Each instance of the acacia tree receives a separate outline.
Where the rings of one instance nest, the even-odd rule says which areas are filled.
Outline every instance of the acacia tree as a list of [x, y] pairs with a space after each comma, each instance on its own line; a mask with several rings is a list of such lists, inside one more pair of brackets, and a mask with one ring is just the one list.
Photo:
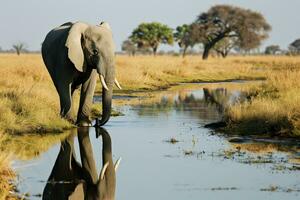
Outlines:
[[174, 38], [175, 40], [178, 44], [181, 49], [182, 47], [182, 52], [183, 52], [182, 56], [185, 57], [188, 47], [194, 48], [193, 47], [195, 44], [195, 42], [191, 36], [191, 26], [186, 24], [181, 25], [183, 26], [177, 26], [175, 31], [174, 34]]
[[292, 42], [289, 46], [289, 52], [292, 54], [299, 54], [300, 52], [300, 39], [296, 39], [296, 40]]
[[276, 54], [276, 53], [281, 51], [280, 46], [278, 45], [270, 45], [266, 47], [265, 50], [265, 54], [269, 55], [273, 55]]
[[248, 49], [252, 49], [258, 47], [261, 43], [262, 40], [268, 38], [268, 33], [271, 29], [271, 27], [266, 21], [262, 14], [250, 10], [232, 6], [226, 5], [218, 5], [212, 7], [206, 12], [199, 15], [194, 23], [198, 30], [199, 34], [197, 39], [204, 45], [203, 59], [207, 59], [209, 55], [210, 50], [219, 42], [225, 38], [236, 38], [239, 48], [247, 50]]
[[167, 44], [172, 45], [173, 43], [173, 36], [172, 29], [170, 28], [166, 25], [156, 22], [151, 22], [153, 23], [141, 23], [137, 28], [133, 30], [132, 34], [130, 37], [131, 41], [135, 43], [135, 45], [136, 43], [138, 48], [151, 48], [153, 52], [154, 55], [156, 55], [157, 50], [160, 44]]
[[122, 48], [121, 46], [122, 51], [125, 51], [129, 53], [127, 54], [134, 56], [137, 50], [137, 49], [136, 45], [130, 40], [129, 39], [125, 40], [122, 44]]
[[13, 47], [13, 50], [14, 48], [17, 54], [17, 55], [21, 55], [20, 54], [24, 49], [25, 51], [25, 44], [21, 42], [20, 42], [16, 44], [15, 44], [11, 47]]

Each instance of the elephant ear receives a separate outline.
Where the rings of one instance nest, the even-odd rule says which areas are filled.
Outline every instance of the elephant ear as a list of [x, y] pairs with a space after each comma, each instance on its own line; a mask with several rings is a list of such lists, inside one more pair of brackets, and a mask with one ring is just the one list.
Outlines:
[[81, 39], [82, 35], [88, 27], [88, 25], [84, 23], [80, 22], [77, 22], [73, 24], [73, 25], [69, 31], [69, 32], [65, 45], [68, 49], [68, 57], [74, 65], [78, 71], [83, 72], [84, 59], [84, 55], [83, 50], [81, 44]]

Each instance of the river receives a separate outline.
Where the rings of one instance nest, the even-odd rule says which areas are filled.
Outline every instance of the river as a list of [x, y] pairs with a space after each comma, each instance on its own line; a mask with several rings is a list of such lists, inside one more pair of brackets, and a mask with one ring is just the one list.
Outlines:
[[[127, 200], [137, 200], [170, 199], [174, 200], [225, 199], [299, 199], [300, 189], [300, 142], [293, 140], [280, 141], [276, 140], [260, 139], [253, 137], [245, 137], [227, 136], [204, 127], [203, 125], [221, 120], [224, 106], [242, 100], [240, 91], [221, 88], [216, 90], [206, 89], [200, 84], [189, 89], [182, 87], [169, 91], [159, 92], [153, 98], [145, 99], [134, 105], [125, 105], [117, 107], [118, 111], [123, 112], [124, 116], [112, 117], [105, 127], [112, 140], [113, 161], [122, 156], [122, 160], [116, 173], [116, 199]], [[60, 149], [60, 142], [56, 141], [47, 150], [32, 158], [24, 159], [16, 159], [13, 165], [18, 174], [17, 187], [21, 194], [27, 193], [28, 199], [40, 199]], [[101, 137], [96, 138], [95, 128], [91, 127], [89, 133], [97, 168], [99, 175], [102, 164], [102, 141]], [[75, 153], [79, 156], [78, 142], [75, 135]], [[76, 135], [77, 130], [70, 130]]]

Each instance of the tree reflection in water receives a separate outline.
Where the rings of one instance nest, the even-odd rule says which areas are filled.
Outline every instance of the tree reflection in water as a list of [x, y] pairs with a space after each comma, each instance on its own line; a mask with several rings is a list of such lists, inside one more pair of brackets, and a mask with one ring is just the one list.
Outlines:
[[188, 92], [184, 91], [177, 92], [176, 94], [169, 94], [162, 96], [158, 102], [147, 103], [136, 106], [134, 110], [140, 115], [153, 115], [168, 114], [174, 110], [177, 112], [184, 112], [192, 116], [197, 118], [210, 120], [221, 119], [224, 112], [228, 105], [236, 103], [243, 100], [243, 96], [240, 92], [236, 92], [229, 91], [225, 88], [221, 88], [213, 89], [203, 88], [203, 90], [199, 91]]

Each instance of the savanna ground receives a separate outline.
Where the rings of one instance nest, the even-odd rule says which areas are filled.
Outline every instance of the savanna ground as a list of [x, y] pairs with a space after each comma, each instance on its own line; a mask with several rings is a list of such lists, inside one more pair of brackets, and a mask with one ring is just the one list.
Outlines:
[[[119, 94], [130, 94], [137, 91], [142, 91], [146, 93], [156, 90], [161, 90], [182, 82], [207, 82], [237, 80], [248, 80], [265, 79], [259, 84], [244, 84], [240, 89], [246, 92], [248, 100], [230, 107], [226, 109], [225, 118], [227, 125], [225, 131], [229, 133], [252, 134], [291, 137], [299, 137], [300, 130], [300, 57], [275, 56], [231, 56], [226, 59], [218, 58], [212, 58], [203, 62], [199, 56], [188, 56], [184, 58], [173, 56], [138, 56], [134, 57], [118, 55], [116, 61], [118, 79], [124, 90], [115, 90]], [[60, 118], [58, 95], [44, 65], [40, 54], [24, 54], [19, 56], [11, 54], [0, 54], [0, 135], [2, 135], [0, 139], [0, 199], [9, 186], [6, 180], [14, 177], [9, 167], [10, 154], [5, 149], [11, 140], [8, 134], [22, 140], [27, 136], [20, 134], [34, 132], [42, 133], [51, 132], [61, 132], [74, 126]], [[100, 92], [100, 84], [97, 84], [97, 92]], [[38, 149], [31, 154], [35, 155], [39, 151]], [[16, 150], [23, 149], [16, 146]], [[54, 142], [52, 138], [48, 143]], [[31, 148], [24, 145], [23, 148]]]

